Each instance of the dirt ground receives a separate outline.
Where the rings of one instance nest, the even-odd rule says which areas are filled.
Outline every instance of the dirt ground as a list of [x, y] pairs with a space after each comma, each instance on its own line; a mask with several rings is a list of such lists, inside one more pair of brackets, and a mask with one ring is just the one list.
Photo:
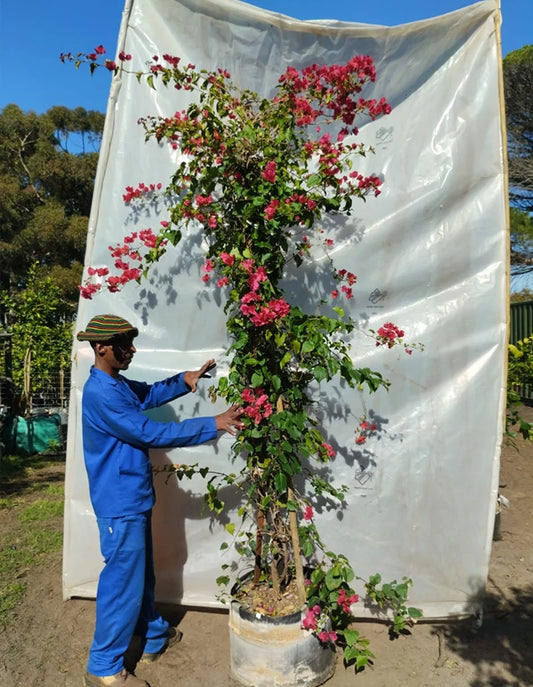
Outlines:
[[[503, 448], [500, 491], [510, 502], [510, 508], [503, 510], [501, 517], [501, 540], [495, 541], [492, 553], [483, 624], [477, 629], [472, 620], [439, 624], [426, 622], [418, 624], [410, 635], [391, 642], [385, 626], [371, 622], [365, 622], [361, 632], [369, 638], [376, 657], [375, 664], [356, 676], [339, 661], [335, 675], [327, 682], [328, 687], [388, 687], [399, 685], [414, 687], [493, 687], [533, 685], [533, 446], [518, 439], [519, 452], [509, 447]], [[59, 553], [50, 557], [27, 579], [28, 589], [25, 601], [18, 609], [16, 622], [0, 633], [0, 687], [81, 687], [94, 624], [94, 602], [90, 600], [61, 600], [61, 557]], [[226, 613], [190, 609], [168, 608], [163, 610], [171, 621], [179, 622], [184, 635], [181, 644], [174, 647], [153, 665], [139, 665], [137, 675], [147, 680], [152, 687], [238, 687], [229, 672], [229, 644]], [[533, 421], [533, 408], [523, 408], [523, 416]]]

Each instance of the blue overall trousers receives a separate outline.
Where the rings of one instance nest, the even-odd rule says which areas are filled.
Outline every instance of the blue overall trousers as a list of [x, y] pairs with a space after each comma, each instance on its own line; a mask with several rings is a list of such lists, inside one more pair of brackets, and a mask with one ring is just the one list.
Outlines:
[[120, 376], [116, 378], [93, 366], [83, 391], [82, 406], [84, 456], [88, 476], [91, 501], [96, 515], [100, 536], [100, 546], [105, 565], [99, 577], [96, 604], [96, 627], [88, 663], [88, 672], [98, 677], [118, 674], [124, 668], [123, 657], [134, 634], [146, 641], [142, 651], [156, 654], [165, 644], [168, 634], [168, 624], [155, 610], [155, 579], [152, 548], [151, 511], [155, 501], [149, 449], [197, 445], [214, 439], [218, 436], [215, 417], [198, 417], [176, 422], [160, 422], [150, 419], [143, 411], [164, 404], [189, 392], [183, 372], [151, 385]]
[[96, 621], [94, 638], [90, 651], [87, 671], [91, 674], [98, 676], [114, 675], [123, 669], [123, 657], [134, 634], [147, 639], [142, 651], [152, 653], [159, 652], [167, 640], [169, 624], [155, 610], [155, 580], [152, 550], [151, 515], [150, 511], [143, 514], [97, 519], [100, 535], [100, 545], [105, 564], [99, 578], [96, 605]]

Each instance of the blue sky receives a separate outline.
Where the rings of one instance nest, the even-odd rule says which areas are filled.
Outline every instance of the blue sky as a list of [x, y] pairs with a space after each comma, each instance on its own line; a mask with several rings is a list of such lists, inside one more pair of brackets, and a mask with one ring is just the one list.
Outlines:
[[[109, 75], [100, 70], [91, 78], [86, 71], [78, 73], [71, 65], [62, 65], [58, 59], [61, 52], [86, 52], [103, 43], [110, 55], [114, 54], [124, 3], [120, 0], [92, 0], [88, 2], [76, 2], [72, 0], [26, 0], [20, 4], [14, 0], [0, 0], [0, 109], [9, 103], [17, 103], [24, 111], [33, 110], [40, 113], [55, 105], [60, 105], [105, 111], [110, 82]], [[396, 25], [440, 15], [471, 4], [466, 0], [376, 0], [370, 2], [307, 0], [254, 0], [250, 4], [301, 19], [335, 19], [369, 24]], [[503, 20], [502, 27], [502, 51], [504, 55], [527, 44], [533, 44], [533, 0], [500, 0]]]

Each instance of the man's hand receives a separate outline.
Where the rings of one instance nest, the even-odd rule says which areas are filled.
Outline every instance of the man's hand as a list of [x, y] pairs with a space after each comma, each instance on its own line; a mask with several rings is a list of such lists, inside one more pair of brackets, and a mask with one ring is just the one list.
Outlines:
[[212, 358], [205, 363], [199, 370], [195, 371], [186, 371], [184, 374], [184, 379], [185, 383], [189, 386], [192, 392], [196, 392], [198, 380], [206, 374], [207, 370], [215, 366], [215, 360]]
[[219, 431], [226, 431], [232, 435], [236, 434], [236, 430], [243, 429], [245, 425], [240, 420], [244, 412], [242, 408], [236, 405], [233, 405], [225, 411], [225, 412], [215, 416], [216, 426]]

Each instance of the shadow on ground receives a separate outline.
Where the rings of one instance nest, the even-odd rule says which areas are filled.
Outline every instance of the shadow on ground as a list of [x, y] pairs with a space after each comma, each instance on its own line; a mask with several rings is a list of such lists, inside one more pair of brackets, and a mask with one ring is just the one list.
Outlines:
[[56, 483], [63, 486], [65, 477], [64, 453], [55, 453], [51, 454], [41, 454], [28, 457], [0, 456], [0, 497], [19, 496], [29, 491], [34, 491]]
[[431, 629], [439, 642], [439, 655], [435, 667], [445, 664], [451, 652], [474, 667], [474, 677], [470, 683], [471, 687], [522, 687], [533, 684], [533, 584], [523, 589], [511, 587], [501, 594], [489, 593], [485, 598], [483, 622], [479, 628], [471, 619], [447, 624], [436, 625]]

